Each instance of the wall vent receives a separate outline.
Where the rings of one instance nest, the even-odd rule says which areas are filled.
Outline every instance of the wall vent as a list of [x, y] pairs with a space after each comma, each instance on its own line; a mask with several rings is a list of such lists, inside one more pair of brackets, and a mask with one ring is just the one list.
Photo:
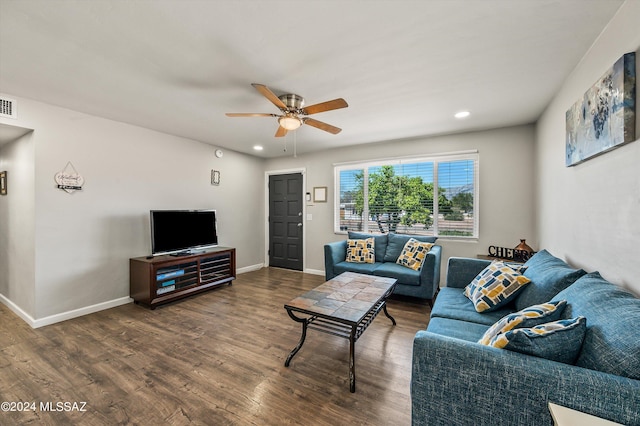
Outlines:
[[3, 97], [0, 97], [0, 117], [16, 119], [17, 117], [16, 105], [16, 101], [14, 100]]

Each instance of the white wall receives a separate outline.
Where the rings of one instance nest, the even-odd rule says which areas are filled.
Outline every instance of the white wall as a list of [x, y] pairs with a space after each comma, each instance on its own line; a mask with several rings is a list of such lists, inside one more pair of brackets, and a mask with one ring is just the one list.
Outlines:
[[[625, 53], [635, 51], [638, 58], [640, 43], [640, 1], [627, 0], [595, 43], [566, 81], [537, 124], [536, 148], [537, 206], [536, 213], [540, 244], [555, 254], [588, 271], [598, 270], [609, 280], [640, 293], [640, 266], [638, 245], [640, 241], [640, 142], [635, 141], [573, 167], [565, 167], [565, 112]], [[636, 138], [640, 137], [640, 110], [637, 106], [640, 96], [636, 96]], [[637, 73], [640, 68], [636, 57]]]
[[[351, 161], [362, 161], [402, 156], [434, 154], [477, 149], [480, 156], [480, 190], [480, 235], [477, 241], [464, 242], [441, 238], [437, 242], [443, 246], [443, 272], [448, 258], [454, 256], [474, 257], [478, 254], [486, 254], [490, 245], [515, 247], [523, 237], [534, 250], [538, 248], [534, 223], [534, 168], [533, 164], [534, 144], [534, 127], [530, 125], [413, 140], [398, 140], [364, 146], [347, 147], [310, 154], [268, 160], [265, 167], [270, 171], [301, 167], [307, 170], [305, 192], [312, 192], [314, 186], [328, 186], [328, 203], [307, 203], [306, 213], [312, 215], [312, 221], [305, 221], [306, 253], [305, 269], [315, 271], [324, 270], [323, 246], [328, 242], [346, 239], [345, 235], [336, 235], [333, 230], [334, 164]], [[444, 285], [444, 276], [440, 285]]]
[[12, 305], [23, 317], [33, 315], [35, 308], [35, 297], [34, 293], [35, 283], [35, 237], [34, 233], [35, 211], [34, 183], [35, 179], [34, 166], [34, 147], [32, 134], [30, 133], [14, 141], [8, 143], [0, 147], [0, 171], [7, 171], [8, 192], [6, 196], [0, 196], [0, 299], [5, 303]]
[[[129, 301], [128, 258], [150, 254], [149, 209], [184, 209], [213, 208], [218, 209], [220, 244], [237, 247], [237, 268], [249, 268], [263, 265], [263, 233], [255, 225], [263, 222], [263, 160], [229, 151], [221, 159], [215, 158], [213, 146], [17, 97], [10, 96], [18, 101], [20, 115], [18, 121], [2, 122], [35, 129], [31, 137], [34, 155], [35, 243], [34, 267], [35, 287], [31, 296], [34, 306], [23, 306], [24, 302], [12, 301], [28, 311], [36, 326], [59, 320], [96, 305], [98, 309]], [[53, 175], [65, 168], [69, 161], [85, 179], [83, 190], [70, 194], [56, 188]], [[211, 169], [220, 170], [222, 178], [220, 186], [212, 186], [210, 182]]]

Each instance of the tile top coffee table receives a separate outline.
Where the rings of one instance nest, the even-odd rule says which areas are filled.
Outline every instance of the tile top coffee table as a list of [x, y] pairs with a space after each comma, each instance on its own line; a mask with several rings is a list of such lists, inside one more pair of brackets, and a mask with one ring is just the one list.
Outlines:
[[[396, 325], [395, 319], [387, 312], [386, 299], [392, 292], [397, 280], [392, 278], [380, 277], [349, 272], [345, 272], [324, 283], [316, 288], [293, 299], [284, 306], [288, 314], [293, 320], [302, 324], [302, 333], [299, 343], [288, 356], [285, 362], [285, 367], [289, 366], [292, 359], [300, 349], [305, 341], [307, 329], [313, 329], [348, 339], [350, 343], [349, 370], [350, 391], [355, 393], [355, 371], [354, 344], [381, 310]], [[295, 314], [304, 314], [303, 318]]]

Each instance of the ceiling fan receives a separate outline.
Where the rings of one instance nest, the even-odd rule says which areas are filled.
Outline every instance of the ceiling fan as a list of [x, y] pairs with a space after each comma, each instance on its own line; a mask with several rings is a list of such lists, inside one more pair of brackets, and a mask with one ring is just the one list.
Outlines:
[[285, 94], [277, 97], [267, 86], [260, 84], [252, 83], [252, 86], [257, 89], [260, 93], [281, 110], [282, 114], [262, 113], [225, 113], [229, 117], [277, 117], [279, 125], [274, 137], [282, 137], [286, 135], [288, 131], [295, 130], [304, 124], [306, 124], [333, 134], [338, 134], [342, 129], [306, 116], [322, 112], [348, 107], [347, 102], [341, 98], [304, 107], [304, 98], [295, 94]]

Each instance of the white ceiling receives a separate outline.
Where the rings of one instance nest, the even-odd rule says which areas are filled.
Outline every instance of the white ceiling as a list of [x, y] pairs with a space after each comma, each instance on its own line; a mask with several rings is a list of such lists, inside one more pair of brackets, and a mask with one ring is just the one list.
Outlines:
[[[249, 84], [264, 83], [277, 94], [294, 93], [304, 96], [308, 105], [342, 97], [350, 107], [312, 116], [344, 130], [336, 136], [305, 125], [295, 133], [298, 153], [342, 146], [498, 127], [534, 122], [618, 9], [624, 0], [537, 0], [309, 1], [222, 1], [172, 0], [138, 1], [0, 0], [0, 93], [21, 96], [259, 156], [270, 157], [284, 155], [282, 138], [275, 139], [276, 118], [227, 118], [225, 112], [280, 112]], [[459, 110], [472, 111], [466, 120], [457, 120], [452, 115]], [[252, 149], [257, 143], [266, 147], [260, 154]]]

